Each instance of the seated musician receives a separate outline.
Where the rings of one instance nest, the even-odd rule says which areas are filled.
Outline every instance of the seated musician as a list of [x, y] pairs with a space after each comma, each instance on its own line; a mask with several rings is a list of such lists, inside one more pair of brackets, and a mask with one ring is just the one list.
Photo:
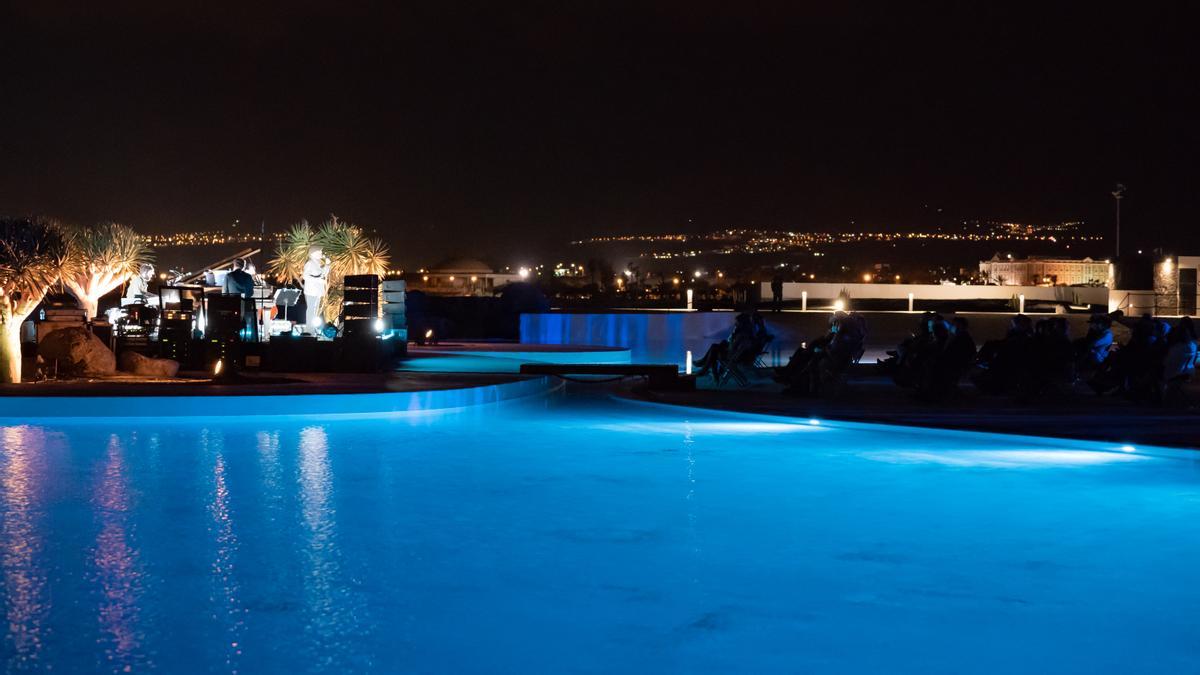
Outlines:
[[154, 277], [155, 268], [150, 263], [144, 263], [140, 265], [138, 273], [130, 279], [125, 295], [120, 302], [122, 306], [133, 304], [151, 304], [158, 298], [149, 293], [149, 285]]

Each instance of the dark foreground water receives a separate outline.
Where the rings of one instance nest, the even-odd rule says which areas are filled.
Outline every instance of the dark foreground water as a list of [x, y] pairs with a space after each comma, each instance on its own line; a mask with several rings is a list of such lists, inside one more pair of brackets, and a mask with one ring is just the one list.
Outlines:
[[171, 423], [125, 420], [0, 424], [0, 587], [3, 591], [4, 663], [8, 672], [304, 673], [309, 672], [874, 672], [1196, 672], [1200, 666], [1200, 467], [1190, 455], [1064, 441], [828, 424], [665, 408], [572, 395], [385, 419], [308, 421], [275, 417]]

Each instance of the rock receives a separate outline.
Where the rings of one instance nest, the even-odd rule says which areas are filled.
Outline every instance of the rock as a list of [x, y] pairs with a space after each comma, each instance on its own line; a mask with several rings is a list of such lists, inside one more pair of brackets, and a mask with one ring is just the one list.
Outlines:
[[80, 376], [97, 377], [113, 375], [116, 369], [116, 360], [112, 351], [97, 337], [84, 327], [66, 327], [57, 329], [47, 334], [38, 345], [38, 355], [45, 361], [47, 371], [62, 376]]
[[119, 361], [120, 370], [136, 375], [153, 377], [172, 378], [176, 376], [181, 365], [175, 360], [148, 357], [134, 351], [125, 351], [120, 354]]

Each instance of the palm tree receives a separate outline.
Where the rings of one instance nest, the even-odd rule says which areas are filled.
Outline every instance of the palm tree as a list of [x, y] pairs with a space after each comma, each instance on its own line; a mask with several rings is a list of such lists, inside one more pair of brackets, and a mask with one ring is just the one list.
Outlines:
[[366, 274], [385, 275], [390, 261], [388, 247], [379, 239], [368, 238], [359, 227], [332, 217], [315, 230], [306, 220], [293, 225], [276, 249], [275, 256], [268, 262], [268, 271], [281, 282], [299, 282], [302, 278], [303, 268], [312, 247], [319, 247], [330, 260], [327, 293], [323, 301], [322, 312], [326, 322], [334, 323], [340, 313], [344, 287], [343, 281], [346, 275]]
[[82, 305], [89, 319], [97, 315], [99, 299], [126, 282], [138, 273], [141, 265], [150, 262], [153, 258], [152, 252], [141, 237], [130, 227], [112, 222], [92, 227], [70, 228], [66, 232], [70, 264], [62, 273], [63, 283]]
[[51, 221], [35, 218], [0, 218], [0, 383], [20, 383], [22, 363], [20, 339], [20, 325], [42, 300], [49, 289], [60, 277], [62, 271], [70, 260], [66, 237], [61, 227]]

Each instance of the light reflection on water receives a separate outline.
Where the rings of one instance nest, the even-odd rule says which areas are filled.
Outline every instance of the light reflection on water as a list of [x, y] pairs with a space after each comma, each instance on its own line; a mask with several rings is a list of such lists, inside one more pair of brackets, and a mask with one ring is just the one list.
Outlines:
[[[0, 427], [0, 567], [3, 574], [6, 672], [257, 672], [888, 671], [895, 663], [923, 663], [936, 650], [935, 670], [1033, 670], [1022, 658], [1076, 659], [1083, 668], [1137, 670], [1136, 654], [1151, 650], [1164, 671], [1194, 663], [1200, 589], [1186, 580], [1200, 554], [1200, 493], [1196, 462], [1073, 442], [803, 423], [567, 397], [392, 419], [303, 422], [274, 418], [159, 425], [151, 432], [111, 428], [102, 423]], [[981, 664], [977, 655], [999, 640], [1025, 646]], [[1051, 629], [1065, 621], [1078, 628], [1067, 635]]]
[[105, 659], [115, 672], [126, 671], [149, 664], [147, 653], [142, 649], [143, 636], [139, 618], [143, 582], [139, 556], [130, 527], [132, 502], [129, 490], [125, 453], [122, 438], [115, 434], [109, 437], [101, 471], [93, 495], [94, 512], [100, 529], [92, 552], [98, 590], [101, 595], [98, 611], [98, 619], [102, 634], [101, 643]]
[[221, 649], [224, 653], [224, 666], [231, 672], [237, 672], [242, 652], [242, 636], [246, 611], [241, 600], [238, 576], [239, 572], [239, 540], [234, 528], [234, 519], [231, 512], [229, 488], [224, 453], [224, 440], [220, 433], [207, 430], [202, 435], [202, 452], [212, 460], [211, 501], [209, 511], [212, 521], [210, 532], [214, 545], [214, 555], [210, 570], [210, 577], [214, 587], [213, 617], [219, 625], [218, 629], [226, 635]]
[[43, 461], [41, 453], [46, 443], [42, 430], [25, 426], [1, 428], [4, 452], [0, 456], [0, 481], [3, 510], [0, 549], [0, 563], [3, 567], [6, 632], [3, 651], [12, 670], [37, 669], [42, 649], [42, 631], [49, 609], [44, 568], [37, 561], [43, 545], [40, 529], [42, 478], [40, 471]]

